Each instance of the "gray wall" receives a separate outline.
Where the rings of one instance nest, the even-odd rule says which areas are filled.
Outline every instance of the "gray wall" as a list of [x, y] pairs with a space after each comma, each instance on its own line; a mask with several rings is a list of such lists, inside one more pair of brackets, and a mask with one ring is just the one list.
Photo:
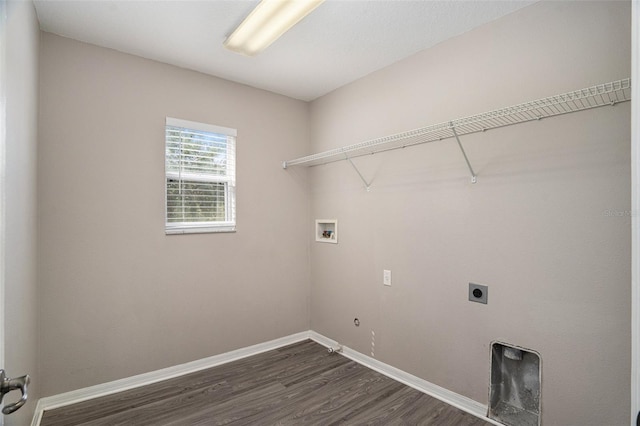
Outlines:
[[[311, 328], [363, 353], [371, 354], [371, 331], [375, 331], [375, 358], [480, 402], [487, 403], [490, 341], [499, 340], [540, 351], [543, 365], [543, 423], [549, 425], [629, 425], [630, 347], [630, 218], [624, 213], [630, 209], [630, 104], [626, 103], [461, 138], [480, 180], [472, 186], [462, 155], [452, 139], [355, 160], [365, 177], [373, 180], [372, 191], [367, 194], [355, 172], [344, 161], [311, 169], [312, 218], [339, 219], [339, 245], [312, 243]], [[630, 2], [542, 2], [429, 49], [314, 101], [311, 105], [312, 152], [324, 150], [630, 76]], [[488, 306], [466, 301], [469, 281], [489, 285]], [[382, 286], [382, 269], [393, 270], [393, 287]], [[606, 210], [623, 213], [622, 217], [607, 217]], [[360, 328], [353, 327], [354, 316], [361, 320]]]
[[[37, 201], [36, 197], [37, 163], [38, 74], [39, 28], [34, 8], [31, 2], [8, 1], [7, 5], [6, 50], [6, 118], [5, 221], [5, 268], [4, 272], [5, 292], [4, 308], [5, 322], [5, 365], [1, 366], [11, 378], [29, 373], [35, 379], [30, 389], [30, 402], [14, 414], [6, 417], [5, 425], [23, 425], [29, 423], [38, 397], [40, 383], [37, 377], [37, 338], [36, 259]], [[19, 392], [14, 392], [4, 400], [5, 405], [19, 399]]]
[[[304, 171], [289, 175], [280, 168], [281, 160], [309, 152], [308, 104], [194, 72], [48, 34], [42, 32], [40, 64], [41, 85], [39, 179], [40, 362], [44, 396], [167, 367], [292, 334], [309, 328], [309, 269], [307, 236], [308, 196]], [[164, 126], [166, 116], [237, 128], [237, 233], [165, 236], [164, 229]]]

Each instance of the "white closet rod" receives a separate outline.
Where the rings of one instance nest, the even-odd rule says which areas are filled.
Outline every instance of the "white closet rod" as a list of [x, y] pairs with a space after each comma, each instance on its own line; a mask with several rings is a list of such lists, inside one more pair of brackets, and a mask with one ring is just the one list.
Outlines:
[[283, 162], [283, 168], [294, 166], [314, 166], [347, 159], [356, 170], [368, 189], [369, 185], [352, 162], [352, 158], [450, 138], [455, 138], [463, 154], [472, 177], [472, 182], [476, 182], [476, 176], [460, 141], [459, 136], [541, 119], [554, 116], [625, 102], [631, 100], [631, 81], [627, 78], [537, 100], [429, 126], [322, 152]]

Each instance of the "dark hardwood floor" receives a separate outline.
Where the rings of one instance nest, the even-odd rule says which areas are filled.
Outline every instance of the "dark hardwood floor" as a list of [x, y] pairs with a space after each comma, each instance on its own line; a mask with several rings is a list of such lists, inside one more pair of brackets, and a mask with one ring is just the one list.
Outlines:
[[44, 412], [41, 426], [107, 425], [262, 425], [331, 425], [335, 424], [481, 426], [489, 423], [402, 384], [339, 355], [328, 354], [325, 348], [313, 341], [306, 341], [209, 369], [150, 385]]

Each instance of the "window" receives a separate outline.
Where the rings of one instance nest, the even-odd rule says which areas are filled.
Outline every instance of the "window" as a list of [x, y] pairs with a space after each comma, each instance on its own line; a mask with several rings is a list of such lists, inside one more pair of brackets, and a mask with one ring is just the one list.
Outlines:
[[165, 132], [166, 147], [165, 153], [166, 195], [166, 209], [165, 230], [167, 234], [199, 233], [206, 232], [235, 232], [235, 144], [236, 130], [222, 127], [171, 118], [167, 117]]

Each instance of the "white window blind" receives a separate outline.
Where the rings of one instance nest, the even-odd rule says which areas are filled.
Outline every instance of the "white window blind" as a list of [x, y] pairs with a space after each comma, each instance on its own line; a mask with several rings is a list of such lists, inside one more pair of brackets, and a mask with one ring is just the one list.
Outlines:
[[235, 232], [235, 148], [236, 130], [233, 129], [166, 117], [165, 133], [166, 147], [165, 153], [166, 203], [165, 230], [167, 234], [214, 232]]

